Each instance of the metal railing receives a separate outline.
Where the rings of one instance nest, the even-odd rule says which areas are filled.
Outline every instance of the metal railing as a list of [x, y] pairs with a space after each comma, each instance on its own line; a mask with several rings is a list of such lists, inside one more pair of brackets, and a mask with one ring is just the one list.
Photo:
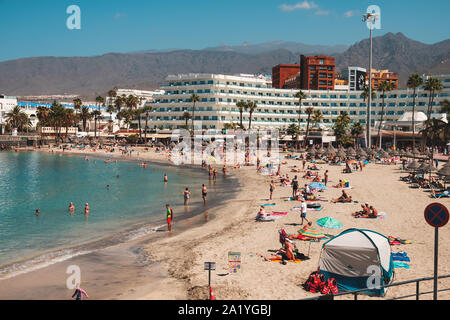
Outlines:
[[[416, 284], [416, 292], [413, 294], [397, 297], [392, 298], [387, 300], [397, 300], [416, 296], [416, 300], [419, 300], [420, 295], [430, 294], [435, 291], [430, 291], [420, 292], [420, 282], [434, 280], [434, 277], [427, 277], [425, 278], [421, 278], [383, 285], [376, 288], [376, 289], [393, 287], [398, 286], [414, 283]], [[366, 289], [362, 289], [351, 291], [342, 292], [331, 296], [330, 295], [326, 296], [318, 296], [310, 298], [300, 299], [303, 300], [310, 300], [333, 299], [339, 296], [350, 295], [354, 295], [354, 300], [358, 300], [358, 295], [371, 296], [371, 294], [366, 292], [374, 289], [364, 288]], [[438, 279], [450, 278], [450, 275], [444, 275], [442, 276], [438, 276]], [[450, 287], [445, 289], [441, 289], [436, 291], [439, 292], [450, 291]]]

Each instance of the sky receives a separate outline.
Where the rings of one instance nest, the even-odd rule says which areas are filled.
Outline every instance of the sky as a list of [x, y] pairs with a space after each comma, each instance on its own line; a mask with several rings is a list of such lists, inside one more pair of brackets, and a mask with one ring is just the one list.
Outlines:
[[[450, 31], [449, 0], [372, 0], [220, 0], [0, 0], [0, 61], [37, 56], [91, 56], [114, 52], [130, 52], [155, 49], [202, 49], [223, 44], [238, 45], [244, 42], [257, 43], [278, 40], [327, 45], [343, 44], [349, 45], [368, 37], [369, 31], [360, 18], [370, 4], [379, 6], [381, 13], [381, 29], [374, 31], [374, 36], [380, 36], [388, 32], [401, 32], [410, 38], [429, 44], [448, 39]], [[66, 12], [70, 5], [77, 5], [80, 9], [80, 29], [69, 29], [66, 24], [74, 11]]]

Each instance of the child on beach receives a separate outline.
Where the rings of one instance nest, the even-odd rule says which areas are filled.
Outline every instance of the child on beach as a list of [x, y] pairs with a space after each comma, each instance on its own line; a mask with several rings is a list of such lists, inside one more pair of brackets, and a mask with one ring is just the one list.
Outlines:
[[168, 232], [170, 232], [172, 227], [173, 219], [173, 211], [169, 204], [166, 204], [166, 210], [167, 208], [166, 215], [168, 227]]

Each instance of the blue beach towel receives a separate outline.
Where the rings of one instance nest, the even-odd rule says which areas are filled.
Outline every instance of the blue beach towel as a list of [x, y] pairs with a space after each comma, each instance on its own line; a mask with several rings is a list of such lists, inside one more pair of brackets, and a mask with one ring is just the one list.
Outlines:
[[410, 266], [406, 263], [396, 262], [395, 261], [393, 265], [395, 269], [396, 268], [401, 268], [410, 269]]

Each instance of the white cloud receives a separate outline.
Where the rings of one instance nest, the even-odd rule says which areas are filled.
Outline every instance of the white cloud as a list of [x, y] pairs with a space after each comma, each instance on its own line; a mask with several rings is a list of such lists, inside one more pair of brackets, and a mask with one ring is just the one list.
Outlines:
[[345, 11], [344, 16], [347, 18], [349, 18], [358, 14], [360, 12], [356, 10], [351, 10], [346, 12]]
[[319, 10], [314, 13], [316, 15], [329, 15], [330, 13], [330, 11], [324, 10]]
[[315, 2], [311, 1], [304, 0], [303, 2], [299, 2], [293, 5], [283, 4], [278, 7], [283, 11], [288, 11], [288, 12], [296, 10], [307, 10], [314, 9], [318, 8], [318, 6]]

